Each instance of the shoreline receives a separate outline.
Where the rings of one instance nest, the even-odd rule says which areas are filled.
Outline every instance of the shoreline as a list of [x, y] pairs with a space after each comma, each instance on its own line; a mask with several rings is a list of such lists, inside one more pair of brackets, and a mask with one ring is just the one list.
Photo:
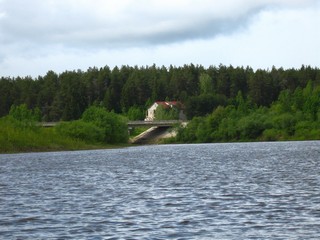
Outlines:
[[266, 141], [258, 141], [260, 140], [254, 141], [237, 141], [223, 142], [201, 143], [187, 143], [171, 142], [169, 143], [161, 141], [156, 143], [142, 144], [135, 144], [129, 143], [125, 144], [109, 145], [102, 146], [98, 145], [88, 145], [88, 147], [74, 148], [63, 148], [65, 149], [60, 148], [56, 148], [38, 149], [37, 148], [25, 150], [9, 151], [2, 151], [0, 148], [0, 157], [1, 155], [14, 154], [18, 154], [39, 153], [62, 152], [88, 151], [93, 150], [106, 150], [119, 149], [133, 147], [143, 146], [166, 145], [173, 145], [177, 144], [181, 145], [196, 144], [230, 144], [249, 143], [247, 144], [254, 143], [264, 143], [269, 142], [267, 143], [294, 142], [303, 142], [320, 141], [320, 139], [300, 140], [294, 140], [286, 139], [288, 140]]
[[0, 155], [8, 154], [12, 154], [31, 153], [42, 153], [49, 152], [47, 153], [54, 152], [68, 152], [80, 151], [95, 150], [114, 149], [124, 148], [132, 146], [131, 144], [119, 144], [117, 145], [107, 145], [103, 146], [99, 145], [95, 146], [96, 145], [88, 145], [87, 147], [71, 148], [59, 148], [61, 147], [53, 148], [49, 148], [51, 147], [45, 148], [34, 148], [18, 150], [18, 149], [11, 151], [2, 151], [1, 147], [0, 150]]

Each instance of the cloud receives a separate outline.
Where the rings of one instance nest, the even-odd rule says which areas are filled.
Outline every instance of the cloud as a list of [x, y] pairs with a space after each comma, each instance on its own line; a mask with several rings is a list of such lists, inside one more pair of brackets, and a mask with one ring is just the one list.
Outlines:
[[282, 0], [275, 1], [235, 0], [216, 1], [202, 0], [197, 1], [189, 0], [123, 0], [119, 1], [109, 0], [66, 0], [62, 1], [46, 0], [29, 0], [27, 4], [21, 4], [21, 0], [3, 0], [0, 4], [2, 9], [0, 25], [1, 33], [1, 43], [14, 43], [34, 45], [41, 44], [49, 45], [53, 44], [80, 47], [84, 46], [101, 48], [108, 47], [139, 46], [147, 44], [164, 44], [187, 40], [213, 37], [219, 34], [227, 34], [247, 25], [251, 18], [266, 7], [287, 5], [291, 6], [311, 4], [313, 1], [298, 0], [294, 1]]
[[[319, 25], [319, 13], [320, 5], [318, 0], [198, 0], [123, 0], [119, 1], [107, 0], [28, 0], [25, 4], [21, 4], [21, 0], [0, 0], [0, 71], [6, 74], [43, 74], [50, 69], [61, 71], [68, 69], [83, 68], [96, 65], [149, 64], [155, 63], [166, 65], [184, 63], [218, 64], [222, 63], [226, 64], [231, 63], [239, 65], [263, 65], [263, 62], [270, 62], [289, 63], [293, 61], [281, 56], [290, 51], [300, 53], [299, 59], [306, 58], [314, 59], [315, 54], [319, 55], [319, 43], [319, 35], [316, 30]], [[254, 57], [259, 52], [263, 55], [263, 59]], [[304, 46], [305, 52], [301, 48], [297, 50], [299, 44]], [[288, 42], [289, 37], [297, 40]], [[311, 46], [316, 49], [310, 51]], [[278, 59], [274, 58], [278, 52]]]

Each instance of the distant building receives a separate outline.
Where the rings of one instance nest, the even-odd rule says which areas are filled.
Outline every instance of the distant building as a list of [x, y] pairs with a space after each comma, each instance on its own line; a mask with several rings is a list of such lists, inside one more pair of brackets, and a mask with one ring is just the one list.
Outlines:
[[175, 108], [179, 110], [179, 120], [186, 120], [186, 117], [183, 111], [184, 107], [182, 103], [178, 101], [156, 101], [147, 111], [147, 115], [145, 119], [145, 121], [154, 121], [156, 118], [155, 114], [156, 110], [159, 106], [161, 106], [166, 109]]

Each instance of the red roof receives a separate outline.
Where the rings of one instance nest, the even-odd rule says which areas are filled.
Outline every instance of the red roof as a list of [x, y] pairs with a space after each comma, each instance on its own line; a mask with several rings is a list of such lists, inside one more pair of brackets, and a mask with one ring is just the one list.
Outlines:
[[179, 101], [157, 101], [155, 102], [159, 105], [161, 105], [166, 108], [174, 106], [180, 108], [183, 106]]

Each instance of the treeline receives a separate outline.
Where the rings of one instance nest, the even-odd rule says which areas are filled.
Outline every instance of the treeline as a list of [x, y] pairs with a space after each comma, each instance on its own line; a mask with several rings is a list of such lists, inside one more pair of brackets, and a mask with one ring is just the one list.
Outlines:
[[250, 102], [250, 108], [269, 107], [277, 100], [284, 90], [289, 96], [297, 97], [297, 92], [307, 87], [308, 81], [315, 88], [320, 85], [320, 69], [307, 66], [303, 66], [299, 69], [283, 69], [274, 67], [270, 70], [254, 70], [250, 67], [212, 66], [206, 68], [202, 66], [190, 64], [179, 67], [171, 66], [167, 68], [158, 66], [136, 67], [123, 66], [111, 69], [107, 66], [102, 68], [90, 68], [86, 71], [67, 71], [60, 74], [50, 71], [46, 75], [35, 78], [27, 77], [1, 77], [0, 82], [0, 117], [7, 115], [12, 105], [17, 106], [25, 103], [29, 109], [39, 109], [42, 121], [67, 121], [80, 119], [87, 108], [94, 105], [102, 107], [109, 111], [126, 115], [130, 119], [144, 119], [145, 110], [155, 101], [160, 100], [178, 100], [184, 103], [186, 113], [189, 119], [209, 115], [219, 106], [226, 110], [229, 105], [235, 106], [240, 93], [244, 100]]
[[248, 98], [244, 98], [240, 91], [232, 103], [225, 107], [221, 106], [217, 107], [213, 112], [205, 117], [194, 117], [190, 122], [186, 128], [181, 128], [178, 133], [176, 141], [185, 143], [188, 142], [219, 142], [242, 141], [267, 141], [290, 140], [316, 140], [320, 139], [320, 85], [316, 86], [310, 81], [304, 89], [297, 87], [294, 92], [287, 90], [281, 91], [277, 101], [273, 102], [270, 107], [258, 106]]

